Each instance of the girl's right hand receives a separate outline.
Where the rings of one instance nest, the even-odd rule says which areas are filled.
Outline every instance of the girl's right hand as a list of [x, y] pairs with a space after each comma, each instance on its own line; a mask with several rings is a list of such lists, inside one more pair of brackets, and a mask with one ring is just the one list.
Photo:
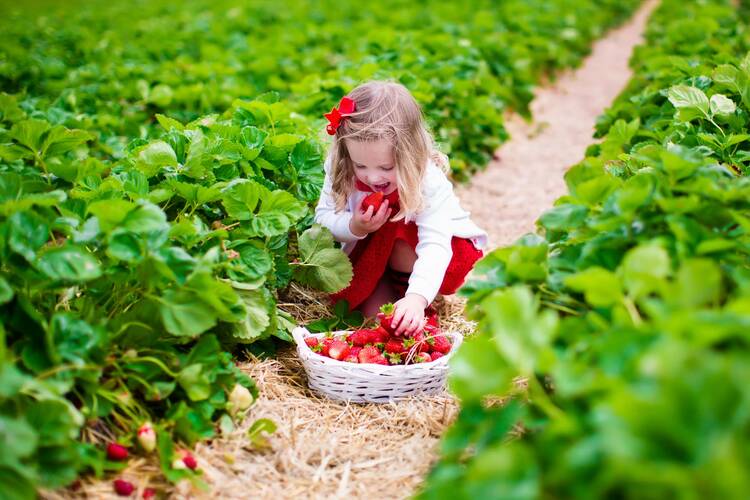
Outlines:
[[355, 211], [350, 222], [350, 229], [353, 234], [360, 237], [365, 236], [370, 233], [377, 231], [390, 218], [392, 211], [388, 206], [388, 200], [384, 200], [377, 212], [373, 213], [375, 208], [371, 206], [365, 211], [359, 210]]

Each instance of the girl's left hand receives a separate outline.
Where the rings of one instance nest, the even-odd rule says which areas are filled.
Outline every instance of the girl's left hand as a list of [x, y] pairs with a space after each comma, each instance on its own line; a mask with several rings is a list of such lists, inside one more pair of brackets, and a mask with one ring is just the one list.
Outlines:
[[424, 311], [428, 304], [425, 298], [417, 294], [407, 294], [405, 297], [395, 302], [393, 317], [391, 324], [395, 331], [395, 335], [405, 335], [410, 336], [417, 332], [423, 326], [424, 320]]

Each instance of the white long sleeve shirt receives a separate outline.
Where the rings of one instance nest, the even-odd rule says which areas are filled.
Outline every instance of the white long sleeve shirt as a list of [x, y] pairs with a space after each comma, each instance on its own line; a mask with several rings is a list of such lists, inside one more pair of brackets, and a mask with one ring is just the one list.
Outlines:
[[[461, 208], [458, 198], [454, 194], [452, 185], [444, 173], [433, 161], [429, 160], [421, 188], [425, 207], [417, 214], [406, 214], [405, 222], [415, 221], [418, 229], [418, 243], [415, 250], [417, 256], [406, 293], [415, 293], [425, 298], [428, 304], [433, 301], [439, 290], [452, 257], [451, 241], [453, 236], [470, 239], [477, 249], [485, 249], [487, 244], [487, 234], [472, 221], [469, 213]], [[358, 210], [364, 197], [369, 194], [355, 190], [349, 197], [345, 209], [341, 212], [336, 212], [332, 189], [330, 166], [330, 160], [326, 160], [324, 185], [315, 213], [315, 221], [330, 229], [335, 239], [343, 244], [342, 249], [345, 253], [350, 254], [357, 241], [367, 236], [358, 237], [352, 233], [349, 226], [354, 211]]]

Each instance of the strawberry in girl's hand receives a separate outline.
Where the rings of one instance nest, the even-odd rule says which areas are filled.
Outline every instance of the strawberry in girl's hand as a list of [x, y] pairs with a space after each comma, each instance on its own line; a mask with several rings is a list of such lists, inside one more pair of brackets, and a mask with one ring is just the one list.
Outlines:
[[362, 211], [366, 212], [370, 207], [373, 207], [373, 214], [378, 211], [384, 199], [384, 195], [383, 192], [377, 191], [366, 196], [363, 200], [361, 206]]
[[394, 311], [394, 306], [391, 302], [380, 307], [380, 313], [377, 314], [380, 323], [380, 326], [384, 328], [388, 333], [393, 334], [395, 329], [392, 327], [392, 323]]
[[333, 359], [342, 360], [349, 355], [350, 349], [349, 345], [345, 342], [337, 339], [333, 341], [330, 345], [329, 350], [329, 356]]

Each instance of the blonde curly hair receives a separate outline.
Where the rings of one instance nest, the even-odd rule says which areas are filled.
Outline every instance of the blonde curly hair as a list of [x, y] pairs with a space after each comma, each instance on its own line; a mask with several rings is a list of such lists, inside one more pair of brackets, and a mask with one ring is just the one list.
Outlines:
[[437, 149], [433, 136], [427, 129], [421, 108], [407, 88], [398, 83], [390, 81], [371, 81], [355, 87], [347, 96], [355, 102], [357, 110], [342, 121], [335, 134], [329, 154], [331, 169], [332, 191], [337, 211], [343, 211], [348, 197], [355, 189], [354, 167], [345, 143], [346, 139], [366, 142], [386, 139], [393, 147], [400, 211], [392, 217], [394, 221], [404, 219], [407, 214], [416, 214], [424, 207], [421, 186], [429, 158], [446, 172], [448, 168], [448, 158]]

